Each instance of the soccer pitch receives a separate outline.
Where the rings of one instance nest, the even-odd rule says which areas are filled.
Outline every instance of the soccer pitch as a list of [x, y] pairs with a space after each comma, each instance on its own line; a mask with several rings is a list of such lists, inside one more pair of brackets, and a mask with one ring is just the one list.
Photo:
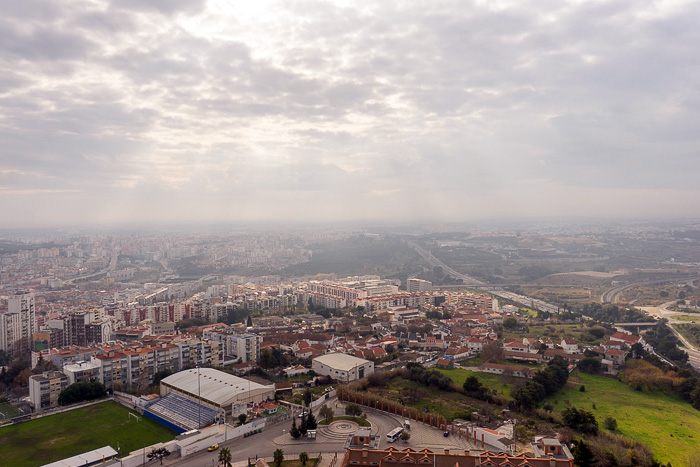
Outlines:
[[118, 444], [123, 455], [149, 445], [174, 439], [176, 433], [161, 425], [145, 417], [139, 415], [138, 419], [128, 414], [134, 412], [112, 401], [102, 403], [38, 419], [0, 428], [0, 457], [3, 465], [22, 466], [39, 466], [101, 447], [110, 444], [116, 451]]

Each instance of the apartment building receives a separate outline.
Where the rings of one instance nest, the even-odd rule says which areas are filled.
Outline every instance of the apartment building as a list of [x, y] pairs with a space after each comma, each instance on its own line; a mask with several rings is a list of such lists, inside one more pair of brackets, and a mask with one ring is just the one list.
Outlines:
[[58, 406], [58, 397], [63, 390], [69, 385], [69, 379], [65, 374], [59, 371], [53, 371], [49, 372], [45, 372], [40, 375], [34, 375], [29, 378], [29, 389], [30, 403], [36, 411], [44, 410]]

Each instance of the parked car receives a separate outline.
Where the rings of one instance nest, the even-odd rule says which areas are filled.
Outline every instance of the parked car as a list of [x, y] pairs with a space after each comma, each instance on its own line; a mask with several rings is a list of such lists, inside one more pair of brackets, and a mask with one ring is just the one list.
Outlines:
[[298, 415], [298, 418], [302, 418], [308, 415], [309, 411], [305, 409]]

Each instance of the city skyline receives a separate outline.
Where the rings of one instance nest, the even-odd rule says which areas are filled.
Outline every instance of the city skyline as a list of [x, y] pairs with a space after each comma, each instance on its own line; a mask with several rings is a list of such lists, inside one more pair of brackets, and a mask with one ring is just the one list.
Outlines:
[[321, 221], [466, 221], [485, 218], [572, 216], [612, 218], [651, 217], [699, 217], [700, 210], [687, 202], [700, 196], [693, 176], [700, 172], [697, 108], [697, 23], [700, 7], [693, 2], [475, 2], [463, 3], [289, 2], [171, 1], [48, 1], [6, 4], [0, 30], [0, 95], [2, 162], [0, 169], [0, 214], [5, 228], [111, 223], [181, 223]]

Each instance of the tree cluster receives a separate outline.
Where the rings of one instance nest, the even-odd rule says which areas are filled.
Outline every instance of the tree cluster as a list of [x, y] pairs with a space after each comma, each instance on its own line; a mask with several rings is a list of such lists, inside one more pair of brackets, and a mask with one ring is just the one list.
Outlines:
[[565, 385], [569, 375], [567, 361], [557, 355], [547, 366], [544, 370], [538, 371], [533, 378], [517, 389], [513, 395], [514, 401], [517, 406], [522, 409], [527, 410], [533, 409], [538, 403], [557, 391]]
[[269, 369], [279, 367], [284, 367], [288, 365], [291, 360], [290, 356], [278, 348], [274, 347], [268, 347], [261, 350], [260, 357], [259, 365], [265, 369]]
[[407, 379], [417, 382], [425, 386], [434, 386], [443, 391], [454, 391], [454, 387], [451, 379], [447, 376], [434, 369], [427, 370], [417, 363], [409, 363], [403, 373], [403, 376]]
[[566, 408], [562, 413], [562, 419], [565, 425], [582, 433], [587, 434], [596, 434], [599, 428], [598, 423], [593, 413], [581, 409], [577, 409], [574, 407]]
[[609, 323], [622, 322], [651, 322], [655, 320], [643, 312], [633, 308], [621, 308], [615, 305], [603, 305], [599, 303], [590, 303], [583, 306], [582, 313], [601, 322]]
[[677, 363], [686, 364], [688, 360], [688, 354], [678, 347], [678, 340], [671, 330], [666, 325], [665, 327], [663, 320], [655, 327], [653, 332], [645, 333], [645, 340], [660, 354]]
[[469, 376], [463, 384], [463, 388], [466, 395], [473, 398], [489, 402], [492, 402], [493, 399], [490, 393], [489, 388], [482, 383], [477, 376]]
[[59, 405], [67, 405], [79, 402], [97, 399], [107, 395], [106, 390], [103, 384], [99, 382], [79, 382], [70, 385], [59, 394], [58, 401]]
[[362, 415], [363, 411], [361, 407], [357, 404], [353, 403], [348, 403], [345, 409], [346, 416], [347, 415], [354, 417], [358, 417]]

